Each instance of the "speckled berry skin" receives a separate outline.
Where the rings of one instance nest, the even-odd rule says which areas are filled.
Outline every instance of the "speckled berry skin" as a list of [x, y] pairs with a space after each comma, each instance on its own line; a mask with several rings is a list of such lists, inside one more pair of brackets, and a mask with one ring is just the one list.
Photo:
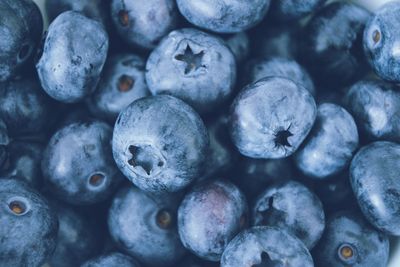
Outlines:
[[330, 176], [337, 174], [346, 168], [349, 164], [359, 144], [359, 137], [357, 127], [352, 116], [343, 108], [338, 105], [329, 103], [325, 103], [318, 106], [318, 112], [316, 121], [313, 128], [305, 141], [295, 155], [295, 162], [298, 168], [307, 176], [317, 179], [324, 179]]
[[101, 255], [88, 261], [81, 265], [81, 267], [140, 267], [140, 265], [132, 258], [128, 256], [118, 252], [115, 252], [104, 255]]
[[263, 226], [256, 226], [241, 232], [229, 243], [222, 256], [221, 261], [221, 267], [265, 266], [308, 267], [314, 267], [313, 260], [308, 250], [300, 240], [278, 228]]
[[40, 267], [53, 252], [55, 248], [58, 228], [58, 223], [56, 215], [49, 206], [47, 200], [25, 183], [12, 179], [0, 179], [0, 207], [1, 211], [0, 230], [0, 266], [7, 266], [24, 267], [29, 266], [36, 267]]
[[130, 45], [140, 47], [146, 49], [153, 49], [161, 39], [171, 31], [177, 27], [178, 21], [178, 12], [175, 1], [171, 0], [111, 0], [111, 17], [117, 32], [124, 41]]
[[266, 77], [275, 76], [286, 78], [291, 80], [301, 85], [306, 89], [313, 95], [317, 94], [316, 93], [313, 81], [312, 81], [311, 77], [305, 69], [294, 60], [276, 57], [269, 59], [265, 60], [265, 59], [250, 61], [248, 66], [249, 70], [248, 78], [250, 83], [252, 83]]
[[322, 204], [318, 197], [306, 187], [300, 183], [293, 181], [278, 183], [271, 186], [258, 196], [252, 209], [252, 225], [257, 226], [262, 225], [281, 228], [300, 239], [306, 246], [309, 249], [313, 248], [322, 235], [325, 225], [325, 216]]
[[299, 54], [302, 63], [304, 63], [317, 82], [325, 87], [332, 87], [333, 84], [335, 90], [337, 87], [350, 84], [358, 79], [369, 69], [362, 48], [362, 37], [365, 26], [371, 14], [365, 9], [353, 3], [347, 3], [343, 1], [329, 4], [322, 8], [311, 20], [305, 28], [302, 34], [303, 48]]
[[292, 21], [304, 17], [317, 10], [323, 6], [327, 0], [304, 0], [300, 1], [294, 0], [276, 0], [271, 2], [271, 8], [270, 13], [272, 17], [276, 20], [281, 21]]
[[400, 49], [400, 3], [396, 1], [391, 1], [380, 8], [374, 16], [370, 18], [364, 32], [364, 48], [365, 54], [371, 66], [379, 77], [385, 80], [398, 83], [400, 82], [400, 61], [399, 57]]
[[360, 207], [364, 215], [373, 226], [380, 230], [392, 235], [400, 236], [400, 214], [399, 210], [400, 196], [400, 181], [398, 178], [400, 171], [400, 145], [396, 143], [383, 141], [379, 141], [370, 144], [360, 149], [351, 162], [350, 171], [350, 180], [353, 191]]
[[[176, 195], [154, 196], [147, 194], [135, 187], [130, 187], [121, 189], [114, 198], [108, 216], [108, 224], [110, 233], [113, 239], [119, 247], [124, 251], [148, 266], [154, 266], [161, 267], [174, 265], [186, 252], [180, 241], [177, 229], [176, 215], [179, 202]], [[160, 212], [168, 212], [168, 217], [163, 219]]]
[[131, 103], [135, 100], [144, 97], [149, 96], [150, 92], [145, 81], [145, 62], [143, 58], [134, 54], [118, 54], [110, 56], [106, 63], [96, 91], [92, 94], [88, 100], [88, 106], [94, 116], [109, 120], [115, 120], [119, 113]]
[[71, 204], [92, 204], [104, 200], [110, 196], [121, 179], [118, 169], [113, 161], [111, 147], [112, 130], [110, 126], [100, 121], [94, 121], [86, 123], [73, 123], [58, 130], [51, 138], [43, 154], [42, 167], [42, 171], [47, 185], [51, 188], [50, 192], [56, 197]]
[[289, 156], [295, 152], [304, 140], [311, 129], [315, 120], [317, 114], [317, 110], [315, 102], [311, 94], [303, 87], [288, 79], [277, 77], [268, 77], [249, 85], [243, 89], [235, 99], [231, 107], [230, 128], [230, 133], [233, 141], [240, 153], [248, 157], [269, 159], [270, 158], [281, 158]]
[[[345, 267], [349, 266], [358, 267], [386, 267], [388, 262], [389, 254], [389, 242], [387, 236], [375, 229], [357, 212], [343, 212], [337, 213], [330, 217], [327, 223], [326, 229], [320, 242], [313, 252], [313, 255], [317, 266], [336, 267]], [[352, 250], [352, 256], [342, 257], [340, 250], [343, 246], [349, 246]]]
[[386, 140], [400, 142], [400, 93], [395, 86], [381, 81], [373, 81], [363, 80], [353, 85], [346, 94], [345, 98], [346, 106], [353, 116], [360, 130], [368, 139], [375, 140]]
[[31, 0], [4, 0], [0, 2], [0, 31], [1, 35], [0, 46], [0, 82], [3, 82], [15, 76], [19, 69], [26, 64], [34, 53], [38, 43], [40, 42], [43, 26], [42, 15], [37, 5]]
[[113, 155], [118, 167], [130, 181], [143, 190], [153, 192], [176, 192], [187, 186], [202, 174], [209, 146], [209, 138], [206, 127], [200, 117], [189, 105], [174, 97], [164, 95], [144, 98], [135, 101], [120, 113], [114, 128], [113, 141]]
[[92, 93], [95, 89], [99, 80], [101, 71], [106, 60], [108, 48], [108, 36], [102, 24], [86, 17], [80, 13], [73, 11], [66, 11], [60, 15], [50, 24], [44, 45], [42, 54], [36, 65], [37, 70], [43, 89], [53, 98], [59, 101], [67, 103], [73, 103], [78, 102]]
[[219, 261], [222, 254], [225, 248], [229, 242], [240, 230], [245, 228], [247, 224], [247, 215], [248, 209], [245, 197], [236, 186], [225, 180], [215, 180], [197, 186], [185, 196], [178, 210], [178, 228], [180, 237], [184, 246], [199, 257], [211, 261]]
[[270, 0], [211, 0], [203, 1], [181, 0], [177, 0], [177, 4], [180, 12], [189, 22], [201, 28], [220, 33], [232, 33], [246, 30], [258, 24], [264, 17], [269, 7]]
[[146, 66], [146, 80], [150, 90], [153, 95], [166, 94], [174, 96], [183, 100], [202, 113], [211, 111], [228, 99], [232, 92], [236, 81], [236, 65], [234, 56], [223, 40], [209, 34], [196, 29], [188, 28], [184, 28], [170, 33], [162, 40], [160, 44], [149, 56]]

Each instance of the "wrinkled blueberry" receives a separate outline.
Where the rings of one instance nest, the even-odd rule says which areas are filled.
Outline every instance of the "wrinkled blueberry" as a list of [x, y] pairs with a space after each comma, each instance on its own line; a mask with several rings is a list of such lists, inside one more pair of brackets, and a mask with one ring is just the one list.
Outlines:
[[88, 101], [88, 105], [91, 110], [93, 115], [104, 119], [113, 120], [118, 116], [119, 112], [128, 106], [132, 102], [137, 99], [150, 95], [145, 79], [145, 61], [141, 57], [134, 54], [118, 54], [110, 57], [106, 63], [96, 91], [91, 95]]
[[208, 150], [209, 139], [206, 127], [197, 113], [189, 106], [179, 99], [164, 95], [144, 98], [135, 101], [120, 113], [114, 128], [113, 141], [113, 152], [116, 163], [125, 176], [142, 190], [156, 192], [166, 191], [173, 192], [183, 189], [202, 174]]
[[246, 200], [244, 196], [237, 187], [229, 182], [222, 180], [217, 180], [196, 186], [193, 190], [186, 195], [179, 208], [178, 213], [178, 228], [180, 237], [184, 246], [196, 255], [204, 259], [212, 261], [219, 261], [222, 254], [229, 241], [242, 229], [246, 228], [247, 222], [247, 215], [248, 209]]
[[99, 80], [102, 69], [106, 59], [108, 47], [108, 35], [100, 22], [90, 19], [79, 13], [74, 11], [66, 11], [60, 15], [50, 24], [43, 48], [43, 52], [38, 61], [36, 67], [43, 89], [53, 98], [59, 101], [67, 103], [72, 103], [80, 101], [94, 91]]
[[147, 195], [142, 191], [135, 187], [131, 187], [122, 189], [115, 197], [109, 212], [108, 221], [109, 230], [113, 239], [119, 247], [134, 257], [148, 266], [170, 266], [177, 262], [186, 252], [180, 241], [177, 229], [176, 214], [179, 203], [175, 195], [170, 195], [159, 197], [155, 197], [151, 195]]
[[217, 107], [231, 95], [236, 79], [236, 68], [235, 59], [231, 51], [222, 40], [204, 32], [194, 29], [186, 28], [171, 32], [150, 55], [146, 67], [146, 80], [150, 90], [153, 95], [166, 94], [174, 96], [183, 100], [191, 105], [199, 112], [209, 112]]
[[303, 185], [294, 181], [287, 181], [289, 182], [278, 183], [267, 188], [256, 200], [252, 210], [252, 225], [262, 225], [274, 227], [278, 227], [297, 237], [310, 249], [315, 245], [322, 235], [325, 225], [325, 216], [321, 202], [316, 195]]
[[115, 252], [99, 256], [88, 261], [81, 265], [81, 267], [139, 267], [140, 265], [132, 258], [128, 256], [118, 252]]
[[346, 95], [345, 101], [348, 108], [354, 117], [357, 124], [362, 133], [371, 139], [382, 139], [400, 142], [400, 93], [395, 86], [379, 81], [369, 81], [365, 80], [357, 83], [350, 88]]
[[177, 0], [177, 4], [180, 12], [189, 22], [199, 27], [216, 32], [223, 33], [229, 33], [238, 32], [249, 29], [259, 23], [264, 17], [269, 7], [270, 0], [253, 0], [249, 1], [245, 0], [210, 0], [204, 1], [182, 0]]
[[112, 157], [111, 145], [112, 131], [111, 127], [104, 123], [96, 121], [85, 123], [75, 123], [64, 127], [57, 131], [51, 138], [43, 154], [42, 169], [45, 180], [51, 189], [50, 192], [56, 197], [66, 202], [73, 204], [90, 204], [104, 200], [112, 194], [120, 179], [120, 175]]
[[370, 18], [364, 32], [364, 42], [363, 40], [365, 54], [371, 66], [377, 74], [383, 79], [394, 82], [400, 82], [400, 61], [399, 57], [400, 49], [400, 3], [396, 1], [391, 1], [380, 8], [375, 15]]
[[240, 233], [229, 243], [222, 256], [221, 263], [221, 267], [241, 267], [245, 266], [256, 267], [274, 266], [297, 267], [313, 267], [313, 260], [308, 250], [300, 240], [278, 228], [263, 226], [258, 226], [246, 230]]
[[389, 256], [389, 245], [388, 238], [382, 233], [376, 230], [369, 225], [361, 215], [354, 212], [341, 212], [334, 215], [328, 220], [326, 229], [321, 240], [313, 253], [317, 266], [332, 267], [345, 267], [349, 266], [356, 267], [386, 267]]
[[289, 156], [295, 152], [304, 140], [311, 129], [317, 114], [317, 110], [315, 102], [310, 93], [303, 87], [288, 79], [277, 77], [268, 77], [249, 85], [242, 90], [233, 102], [231, 109], [231, 122], [230, 129], [232, 140], [240, 152], [246, 156], [256, 158], [281, 158]]
[[44, 262], [53, 252], [56, 246], [58, 223], [56, 215], [50, 208], [47, 200], [25, 183], [14, 179], [0, 179], [0, 207], [1, 211], [0, 230], [0, 266], [10, 266], [23, 267], [27, 266], [40, 267]]
[[33, 55], [37, 45], [40, 41], [43, 28], [43, 24], [41, 12], [35, 3], [30, 0], [2, 0], [0, 3], [0, 31], [1, 35], [0, 42], [0, 82], [6, 81], [16, 74], [16, 73], [31, 57]]
[[400, 145], [396, 143], [382, 141], [372, 143], [360, 149], [351, 162], [350, 171], [350, 180], [353, 191], [360, 207], [364, 215], [373, 226], [391, 235], [400, 235], [400, 180], [398, 179], [400, 171]]
[[129, 44], [132, 45], [147, 49], [153, 49], [163, 36], [164, 37], [169, 32], [177, 27], [178, 19], [178, 12], [175, 1], [171, 0], [111, 0], [111, 16], [116, 30], [122, 39]]
[[318, 108], [318, 112], [316, 121], [309, 135], [295, 155], [295, 162], [298, 168], [306, 175], [317, 179], [322, 179], [337, 174], [346, 168], [349, 164], [358, 146], [359, 141], [357, 127], [352, 116], [342, 107], [331, 103], [323, 103]]

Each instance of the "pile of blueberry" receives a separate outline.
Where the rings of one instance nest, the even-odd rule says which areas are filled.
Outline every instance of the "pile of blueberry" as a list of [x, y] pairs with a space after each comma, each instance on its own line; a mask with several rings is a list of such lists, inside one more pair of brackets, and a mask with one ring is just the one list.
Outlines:
[[400, 53], [400, 1], [389, 2], [374, 14], [349, 1], [299, 0], [46, 0], [45, 9], [51, 23], [43, 35], [42, 13], [32, 0], [0, 0], [0, 267], [310, 267], [386, 267], [389, 260], [390, 236], [400, 236]]

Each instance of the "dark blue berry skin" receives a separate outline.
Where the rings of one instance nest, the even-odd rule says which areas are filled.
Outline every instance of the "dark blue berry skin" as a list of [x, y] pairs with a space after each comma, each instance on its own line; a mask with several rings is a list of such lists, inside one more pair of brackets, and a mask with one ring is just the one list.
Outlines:
[[376, 140], [380, 139], [400, 142], [400, 93], [396, 87], [387, 83], [380, 81], [371, 81], [363, 80], [353, 85], [347, 93], [345, 98], [346, 106], [352, 114], [361, 132], [369, 139]]
[[121, 249], [148, 266], [170, 266], [174, 264], [185, 254], [185, 250], [180, 241], [177, 229], [176, 213], [179, 203], [179, 199], [174, 195], [166, 195], [157, 197], [147, 194], [135, 187], [131, 186], [120, 190], [113, 200], [109, 213], [108, 220], [109, 231], [113, 239]]
[[199, 257], [211, 261], [219, 261], [222, 254], [229, 242], [238, 232], [246, 227], [247, 223], [247, 215], [248, 209], [246, 200], [244, 196], [236, 186], [227, 181], [221, 180], [216, 180], [195, 186], [184, 198], [178, 210], [178, 228], [180, 237], [183, 244], [186, 248]]
[[186, 28], [171, 32], [149, 56], [146, 66], [146, 80], [150, 90], [153, 95], [166, 94], [174, 96], [183, 100], [202, 113], [209, 112], [218, 107], [231, 95], [236, 81], [236, 65], [234, 56], [223, 40], [204, 32], [190, 28]]
[[16, 136], [36, 134], [48, 130], [52, 125], [55, 118], [54, 114], [56, 107], [55, 102], [43, 92], [39, 82], [34, 78], [27, 78], [25, 79], [9, 81], [4, 83], [0, 83], [0, 97], [1, 101], [0, 110], [0, 116], [6, 124], [8, 130], [12, 136]]
[[250, 52], [250, 40], [248, 34], [245, 32], [241, 32], [225, 37], [225, 41], [227, 46], [229, 47], [233, 54], [235, 58], [237, 63], [240, 63], [246, 60]]
[[108, 47], [108, 36], [102, 24], [86, 17], [80, 13], [73, 11], [66, 11], [60, 15], [50, 24], [43, 48], [43, 52], [38, 61], [36, 67], [43, 89], [53, 98], [59, 101], [67, 103], [73, 103], [78, 102], [92, 93], [95, 89], [99, 80], [101, 71], [106, 60]]
[[0, 197], [1, 209], [0, 232], [0, 266], [8, 266], [23, 267], [27, 266], [40, 267], [53, 252], [55, 248], [56, 244], [58, 225], [57, 216], [50, 207], [46, 199], [25, 183], [14, 179], [0, 179]]
[[131, 103], [135, 100], [144, 97], [149, 96], [150, 92], [145, 81], [145, 62], [143, 58], [134, 54], [118, 54], [110, 57], [106, 63], [98, 86], [95, 92], [90, 97], [88, 101], [88, 106], [94, 116], [109, 120], [115, 120], [119, 113]]
[[351, 3], [339, 2], [335, 2], [326, 6], [317, 13], [307, 25], [302, 35], [303, 45], [301, 56], [301, 61], [306, 65], [317, 82], [325, 87], [334, 85], [335, 87], [346, 85], [356, 80], [364, 74], [368, 68], [362, 48], [362, 35], [366, 24], [370, 16], [369, 12], [363, 8]]
[[146, 49], [153, 49], [163, 37], [176, 28], [178, 23], [178, 12], [175, 1], [171, 0], [111, 0], [111, 16], [116, 30], [121, 38], [130, 45]]
[[357, 212], [340, 212], [333, 215], [327, 222], [326, 229], [319, 243], [313, 252], [313, 255], [317, 266], [336, 267], [344, 267], [348, 266], [359, 267], [386, 267], [389, 256], [389, 244], [387, 236], [375, 229]]
[[392, 235], [400, 236], [400, 213], [399, 209], [400, 203], [400, 181], [398, 178], [400, 171], [400, 145], [396, 143], [382, 141], [371, 143], [371, 144], [360, 149], [351, 162], [350, 171], [350, 180], [353, 191], [360, 207], [364, 215], [373, 226], [380, 230]]
[[181, 0], [177, 0], [177, 4], [180, 12], [189, 22], [201, 28], [220, 33], [232, 33], [246, 30], [258, 24], [264, 17], [269, 7], [270, 0], [252, 0], [248, 1], [238, 0], [219, 0], [203, 1]]
[[229, 243], [222, 256], [221, 263], [221, 267], [241, 267], [245, 266], [260, 267], [266, 266], [305, 267], [314, 267], [313, 260], [309, 252], [305, 246], [300, 240], [281, 229], [273, 227], [261, 226], [256, 226], [241, 232]]
[[323, 103], [318, 108], [318, 112], [316, 121], [310, 133], [294, 157], [296, 165], [305, 175], [317, 179], [324, 179], [330, 176], [337, 174], [345, 169], [349, 164], [359, 144], [359, 138], [357, 128], [353, 118], [345, 109], [338, 105], [329, 103]]
[[309, 189], [300, 183], [293, 181], [286, 181], [288, 182], [278, 183], [271, 186], [258, 196], [252, 210], [252, 225], [257, 226], [261, 225], [281, 228], [300, 239], [306, 246], [309, 249], [313, 248], [322, 235], [325, 225], [325, 217], [322, 204], [318, 197]]
[[316, 94], [314, 85], [312, 80], [310, 76], [307, 71], [294, 60], [277, 57], [267, 59], [261, 59], [250, 61], [248, 65], [249, 72], [248, 75], [249, 82], [252, 83], [266, 77], [276, 76], [285, 78], [290, 79], [298, 84], [302, 85], [306, 89], [313, 95]]
[[40, 165], [42, 158], [44, 147], [42, 144], [34, 142], [13, 140], [7, 147], [8, 161], [6, 165], [0, 173], [0, 176], [16, 176], [22, 179], [30, 185], [36, 189], [40, 189], [42, 185], [42, 174], [41, 170]]
[[101, 244], [100, 234], [97, 230], [94, 224], [85, 217], [72, 208], [56, 201], [52, 200], [51, 205], [54, 210], [57, 214], [59, 223], [59, 228], [57, 238], [57, 243], [56, 248], [52, 256], [47, 260], [48, 266], [67, 267], [78, 266], [83, 262], [94, 256], [99, 251]]
[[249, 200], [251, 202], [269, 186], [278, 181], [285, 181], [294, 178], [294, 168], [291, 159], [287, 158], [279, 159], [270, 159], [266, 160], [262, 159], [255, 159], [243, 157], [238, 160], [238, 165], [236, 169], [234, 169], [233, 178], [234, 183], [243, 191]]
[[41, 38], [43, 27], [43, 23], [42, 16], [38, 7], [32, 0], [2, 0], [0, 3], [0, 30], [1, 34], [0, 47], [0, 82], [4, 82], [14, 76], [21, 67], [26, 64], [33, 54]]
[[365, 54], [371, 66], [374, 70], [376, 74], [385, 80], [398, 83], [400, 82], [400, 62], [399, 57], [400, 47], [399, 43], [400, 39], [400, 2], [393, 1], [386, 4], [379, 9], [375, 15], [370, 18], [364, 32], [364, 37], [363, 41]]
[[52, 21], [59, 15], [64, 12], [69, 10], [83, 13], [86, 16], [92, 19], [94, 19], [100, 22], [105, 26], [108, 26], [108, 22], [109, 18], [107, 1], [99, 0], [46, 0], [45, 3], [46, 14], [48, 15], [50, 21]]
[[66, 202], [79, 205], [95, 203], [104, 200], [110, 196], [119, 182], [121, 177], [115, 164], [112, 157], [111, 145], [112, 131], [111, 127], [102, 122], [96, 121], [71, 124], [57, 131], [51, 138], [43, 155], [42, 166], [42, 170], [45, 180], [50, 188], [50, 192], [56, 197]]
[[7, 164], [8, 159], [9, 155], [8, 154], [8, 150], [7, 145], [9, 144], [10, 140], [7, 129], [6, 125], [0, 117], [0, 172]]
[[230, 129], [231, 136], [234, 143], [240, 153], [248, 157], [269, 159], [278, 158], [283, 158], [289, 156], [295, 152], [304, 140], [311, 129], [317, 114], [317, 110], [315, 102], [311, 94], [303, 87], [288, 79], [277, 77], [268, 77], [249, 85], [242, 90], [236, 98], [231, 106]]
[[114, 128], [113, 141], [113, 154], [117, 165], [127, 178], [142, 190], [154, 192], [175, 192], [181, 190], [202, 175], [209, 145], [209, 138], [206, 127], [199, 116], [189, 105], [174, 97], [164, 95], [144, 98], [135, 101], [120, 113]]
[[81, 267], [140, 267], [140, 265], [132, 258], [131, 257], [118, 252], [115, 252], [104, 255], [101, 255], [88, 261], [81, 265]]
[[276, 0], [271, 2], [270, 14], [275, 20], [282, 21], [291, 21], [299, 19], [308, 15], [313, 12], [317, 10], [325, 4], [327, 0], [304, 0], [300, 1], [294, 0]]

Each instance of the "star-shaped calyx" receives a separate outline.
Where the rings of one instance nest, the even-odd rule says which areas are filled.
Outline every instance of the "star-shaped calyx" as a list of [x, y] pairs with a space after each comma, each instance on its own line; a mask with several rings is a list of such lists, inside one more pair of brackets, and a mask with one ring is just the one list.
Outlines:
[[195, 54], [189, 45], [187, 45], [185, 50], [183, 54], [179, 54], [175, 56], [175, 59], [186, 63], [186, 66], [184, 72], [186, 74], [188, 74], [204, 66], [202, 63], [204, 54], [204, 51], [200, 51], [199, 53]]

